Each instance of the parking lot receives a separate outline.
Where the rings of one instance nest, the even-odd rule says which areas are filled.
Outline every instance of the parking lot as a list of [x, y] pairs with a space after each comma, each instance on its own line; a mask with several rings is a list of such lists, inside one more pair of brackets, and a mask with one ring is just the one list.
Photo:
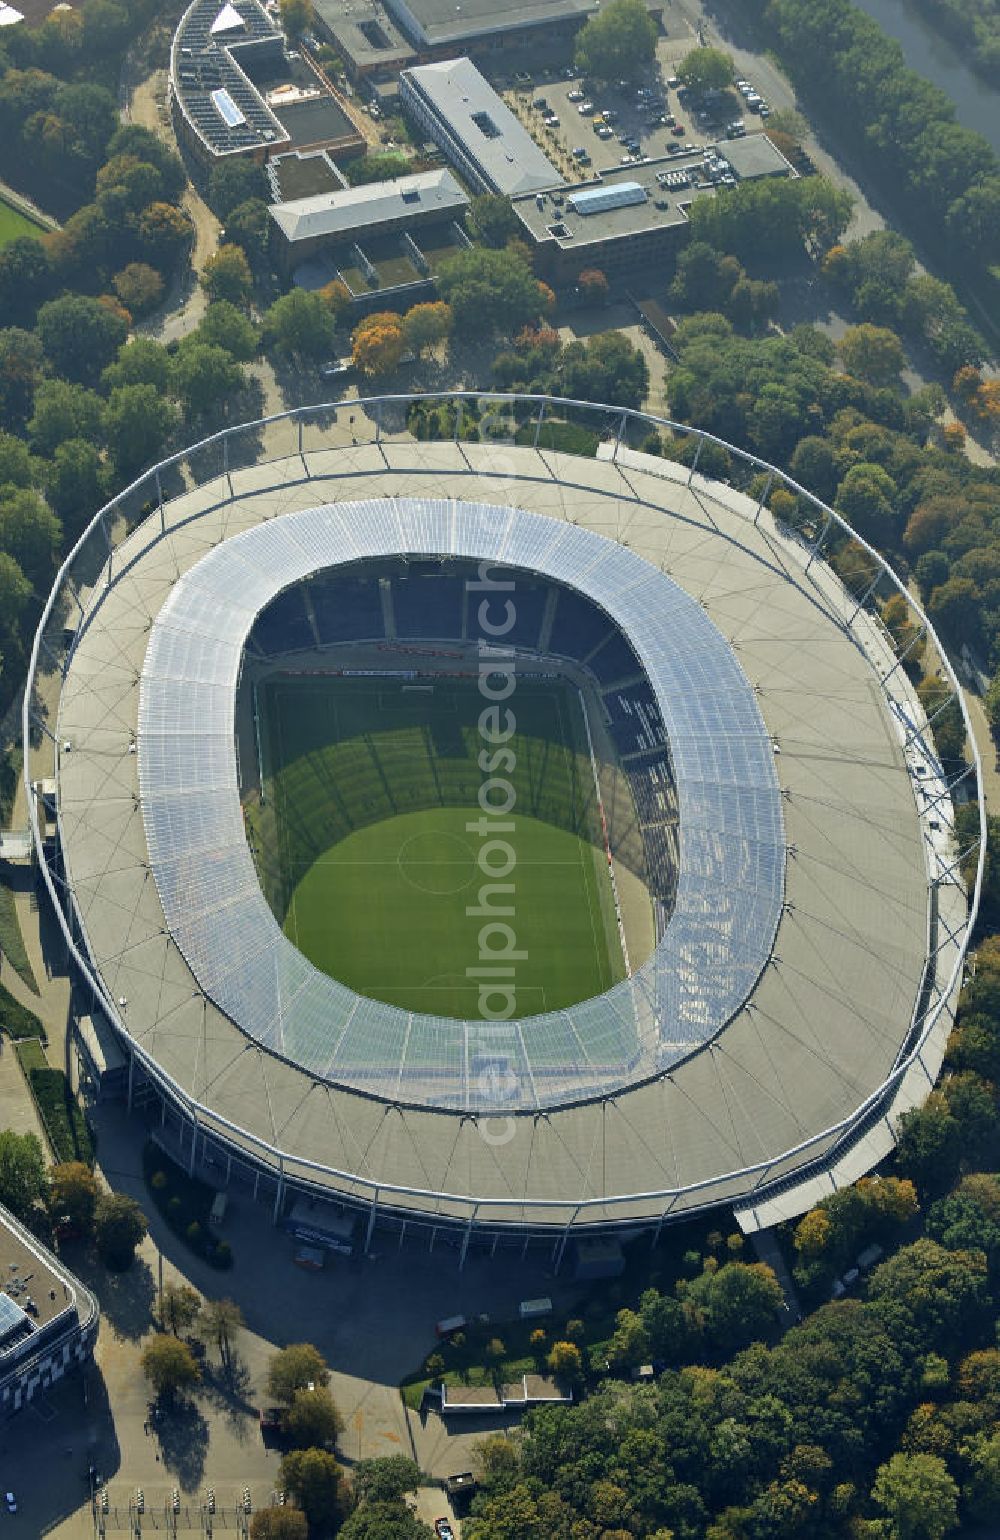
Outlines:
[[507, 103], [567, 180], [576, 181], [646, 158], [657, 159], [683, 150], [689, 153], [725, 139], [729, 124], [740, 123], [742, 132], [758, 131], [765, 126], [762, 117], [748, 110], [743, 94], [734, 87], [697, 112], [673, 76], [664, 78], [651, 73], [648, 79], [635, 85], [620, 83], [600, 89], [565, 70], [536, 73], [531, 77], [498, 82]]

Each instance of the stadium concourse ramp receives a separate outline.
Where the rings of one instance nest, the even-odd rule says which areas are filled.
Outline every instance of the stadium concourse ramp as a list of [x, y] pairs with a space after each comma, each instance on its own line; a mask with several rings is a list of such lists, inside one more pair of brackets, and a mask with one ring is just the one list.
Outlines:
[[[946, 779], [898, 648], [881, 625], [873, 604], [899, 587], [862, 546], [847, 547], [835, 516], [800, 492], [806, 512], [797, 531], [779, 525], [766, 505], [780, 472], [732, 458], [728, 484], [698, 474], [699, 436], [692, 466], [635, 456], [624, 441], [665, 425], [596, 408], [594, 420], [613, 434], [597, 457], [547, 450], [540, 428], [553, 403], [519, 403], [538, 424], [526, 441], [419, 441], [406, 430], [405, 403], [388, 401], [253, 425], [176, 458], [97, 519], [63, 572], [40, 635], [26, 710], [26, 777], [58, 776], [61, 873], [47, 872], [75, 958], [129, 1051], [129, 1097], [153, 1097], [191, 1167], [208, 1159], [225, 1181], [246, 1181], [281, 1214], [289, 1190], [304, 1190], [366, 1211], [365, 1244], [379, 1225], [453, 1229], [461, 1247], [543, 1237], [559, 1262], [568, 1239], [585, 1230], [652, 1228], [705, 1207], [731, 1205], [747, 1228], [805, 1208], [853, 1161], [859, 1174], [890, 1147], [897, 1112], [926, 1095], [939, 1069], [978, 894], [977, 836], [959, 851], [951, 792], [972, 773]], [[769, 960], [739, 1011], [705, 1046], [643, 1083], [534, 1114], [463, 1115], [326, 1084], [251, 1041], [200, 990], [168, 929], [150, 871], [137, 769], [138, 687], [151, 629], [182, 575], [230, 536], [311, 507], [414, 496], [521, 509], [553, 523], [580, 525], [666, 573], [700, 604], [730, 646], [753, 690], [774, 749], [787, 846], [782, 914]], [[45, 721], [39, 702], [58, 685], [57, 720]], [[838, 541], [838, 571], [822, 559], [830, 541]], [[915, 609], [914, 635], [930, 629]], [[972, 905], [962, 875], [972, 871]]]

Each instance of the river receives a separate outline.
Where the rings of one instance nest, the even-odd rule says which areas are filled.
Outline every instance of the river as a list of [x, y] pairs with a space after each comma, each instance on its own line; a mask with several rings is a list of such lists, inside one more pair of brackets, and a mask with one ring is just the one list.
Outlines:
[[968, 128], [980, 132], [1000, 154], [1000, 93], [967, 66], [958, 47], [934, 29], [920, 11], [906, 0], [854, 0], [859, 7], [881, 25], [884, 31], [899, 42], [909, 66], [942, 89], [954, 104], [959, 122]]

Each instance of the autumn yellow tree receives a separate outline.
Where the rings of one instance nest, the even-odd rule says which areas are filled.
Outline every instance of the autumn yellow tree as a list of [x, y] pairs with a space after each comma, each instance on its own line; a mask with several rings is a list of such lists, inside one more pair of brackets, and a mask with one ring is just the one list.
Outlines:
[[390, 372], [398, 366], [406, 345], [406, 339], [400, 317], [393, 312], [376, 312], [360, 322], [352, 334], [352, 356], [357, 367], [366, 375], [375, 375]]

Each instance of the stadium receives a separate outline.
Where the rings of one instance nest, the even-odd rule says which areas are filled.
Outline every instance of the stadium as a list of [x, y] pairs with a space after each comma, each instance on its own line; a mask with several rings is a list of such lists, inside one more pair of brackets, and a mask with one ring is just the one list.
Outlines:
[[[750, 1231], [795, 1214], [885, 1156], [900, 1112], [924, 1099], [942, 1062], [981, 884], [983, 819], [977, 763], [942, 766], [906, 665], [916, 653], [941, 653], [943, 707], [961, 694], [927, 621], [896, 576], [825, 507], [774, 469], [681, 424], [583, 403], [456, 393], [325, 406], [227, 430], [157, 466], [96, 516], [59, 574], [36, 638], [24, 711], [25, 768], [36, 848], [87, 1006], [110, 1024], [128, 1055], [128, 1099], [190, 1167], [272, 1203], [276, 1222], [299, 1195], [342, 1215], [366, 1249], [378, 1230], [446, 1239], [458, 1248], [547, 1245], [559, 1265], [568, 1242], [586, 1235], [647, 1229], [722, 1204]], [[690, 438], [686, 464], [633, 449], [653, 430]], [[905, 626], [882, 624], [879, 603], [901, 592], [910, 611]], [[954, 806], [972, 793], [974, 830], [960, 849]], [[48, 840], [43, 784], [56, 815]]]

